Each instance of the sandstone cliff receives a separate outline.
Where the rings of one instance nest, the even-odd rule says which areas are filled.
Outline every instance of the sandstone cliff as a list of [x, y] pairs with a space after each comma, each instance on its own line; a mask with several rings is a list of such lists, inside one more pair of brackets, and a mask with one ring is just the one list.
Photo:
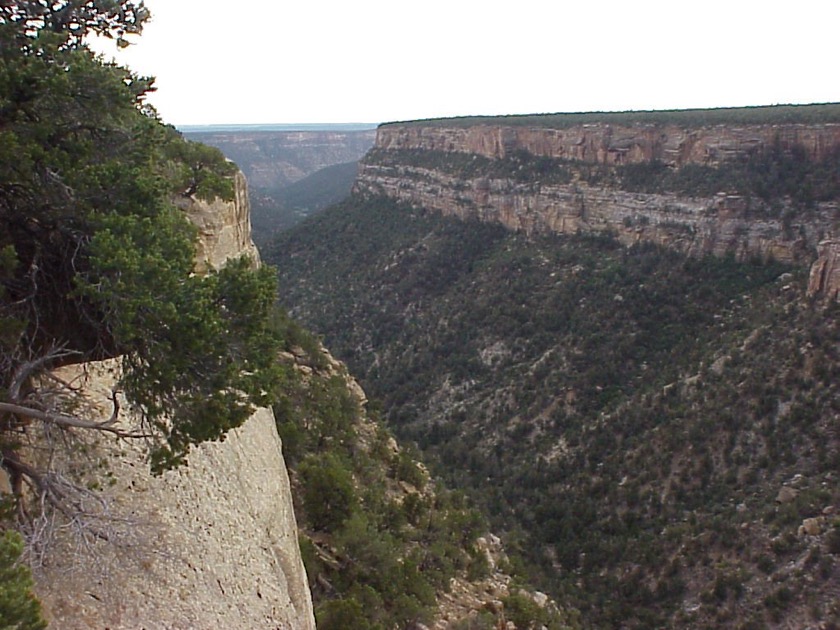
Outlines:
[[686, 127], [669, 124], [646, 124], [624, 125], [595, 123], [575, 125], [565, 128], [548, 128], [513, 126], [502, 124], [480, 124], [465, 127], [388, 124], [378, 128], [375, 146], [384, 149], [410, 149], [470, 153], [496, 159], [521, 151], [538, 156], [607, 164], [622, 164], [658, 160], [673, 166], [692, 164], [720, 164], [749, 154], [760, 148], [778, 144], [788, 147], [801, 146], [811, 158], [819, 159], [825, 157], [840, 144], [840, 124], [740, 125], [722, 125]]
[[[300, 554], [288, 477], [272, 412], [263, 408], [221, 443], [205, 443], [191, 453], [189, 466], [151, 478], [141, 442], [100, 439], [85, 446], [85, 461], [102, 463], [100, 470], [89, 477], [89, 485], [96, 490], [94, 526], [107, 532], [107, 539], [78, 535], [72, 523], [56, 528], [35, 572], [38, 593], [53, 628], [170, 629], [263, 628], [314, 629], [312, 603]], [[222, 265], [226, 259], [244, 253], [257, 257], [250, 239], [246, 182], [241, 174], [236, 177], [236, 201], [207, 203], [189, 199], [182, 204], [198, 224], [201, 236], [197, 267]], [[107, 397], [115, 378], [113, 362], [66, 367], [60, 378], [81, 386], [92, 409], [107, 417], [111, 405]], [[56, 465], [72, 469], [74, 461], [69, 459]], [[125, 414], [122, 422], [133, 424], [131, 414]]]
[[[596, 182], [581, 175], [590, 165], [608, 169], [637, 164], [661, 164], [673, 171], [688, 166], [722, 169], [770, 150], [818, 161], [836, 156], [840, 145], [840, 124], [724, 125], [682, 127], [670, 124], [581, 124], [558, 129], [498, 124], [450, 125], [410, 123], [380, 126], [374, 149], [363, 162], [354, 190], [363, 194], [379, 194], [445, 214], [496, 222], [522, 232], [610, 233], [627, 245], [648, 240], [693, 255], [733, 255], [740, 259], [760, 256], [805, 266], [816, 260], [818, 243], [837, 234], [840, 218], [840, 204], [836, 198], [813, 203], [806, 209], [783, 197], [772, 202], [723, 188], [712, 194], [691, 196], [663, 191], [648, 192], [623, 188], [612, 181]], [[482, 172], [479, 167], [443, 168], [435, 166], [433, 156], [475, 156], [495, 163], [519, 155], [551, 160], [571, 174], [557, 181], [535, 177], [525, 180], [516, 173]], [[819, 292], [835, 295], [840, 287], [829, 273]]]
[[820, 243], [818, 249], [819, 258], [812, 265], [810, 272], [808, 291], [809, 296], [824, 296], [829, 299], [836, 300], [840, 298], [840, 240], [827, 240]]
[[258, 262], [259, 253], [251, 238], [250, 207], [248, 185], [243, 173], [237, 172], [235, 177], [234, 200], [226, 201], [217, 198], [210, 202], [191, 197], [178, 199], [178, 204], [190, 218], [199, 231], [196, 256], [196, 269], [201, 272], [211, 268], [219, 268], [228, 259], [235, 256], [246, 255]]

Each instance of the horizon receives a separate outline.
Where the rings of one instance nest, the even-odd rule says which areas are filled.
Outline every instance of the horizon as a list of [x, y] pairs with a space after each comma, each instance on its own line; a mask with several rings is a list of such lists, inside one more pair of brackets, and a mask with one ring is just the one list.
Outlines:
[[143, 76], [156, 77], [156, 91], [147, 98], [165, 122], [175, 125], [339, 124], [348, 121], [396, 122], [471, 116], [532, 115], [537, 113], [650, 111], [754, 105], [826, 103], [840, 101], [840, 92], [834, 81], [834, 27], [840, 20], [840, 4], [803, 0], [794, 7], [768, 2], [709, 0], [701, 6], [656, 0], [628, 3], [615, 0], [549, 4], [525, 0], [513, 12], [472, 0], [430, 0], [421, 7], [366, 0], [350, 5], [332, 0], [286, 5], [256, 0], [233, 12], [222, 0], [144, 0], [153, 17], [130, 47], [119, 51], [103, 42], [91, 42], [95, 49]]
[[421, 122], [426, 121], [495, 118], [517, 118], [588, 115], [609, 115], [687, 112], [704, 112], [734, 110], [811, 107], [828, 106], [840, 106], [840, 100], [831, 102], [783, 103], [710, 107], [696, 107], [652, 109], [606, 110], [499, 114], [469, 114], [456, 116], [419, 118], [415, 119], [374, 122], [335, 122], [321, 123], [297, 122], [217, 123], [172, 125], [183, 133], [200, 133], [250, 131], [318, 131], [329, 130], [362, 131], [374, 130], [383, 125]]

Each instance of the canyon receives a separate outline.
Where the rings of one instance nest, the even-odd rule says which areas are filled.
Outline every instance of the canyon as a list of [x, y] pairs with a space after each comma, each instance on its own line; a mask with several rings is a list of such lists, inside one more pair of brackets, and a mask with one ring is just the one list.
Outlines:
[[837, 121], [707, 124], [634, 123], [588, 113], [563, 126], [562, 116], [422, 121], [382, 125], [374, 149], [364, 158], [353, 196], [279, 236], [264, 255], [278, 268], [287, 308], [351, 367], [400, 440], [417, 444], [430, 468], [476, 500], [506, 543], [521, 534], [519, 549], [545, 592], [577, 611], [590, 627], [829, 627], [837, 622], [838, 487], [837, 482], [837, 355], [838, 221]]
[[241, 168], [249, 182], [252, 192], [282, 188], [328, 166], [360, 159], [373, 143], [375, 131], [371, 129], [363, 130], [324, 129], [291, 131], [285, 130], [190, 130], [184, 134], [188, 139], [204, 143], [218, 148]]

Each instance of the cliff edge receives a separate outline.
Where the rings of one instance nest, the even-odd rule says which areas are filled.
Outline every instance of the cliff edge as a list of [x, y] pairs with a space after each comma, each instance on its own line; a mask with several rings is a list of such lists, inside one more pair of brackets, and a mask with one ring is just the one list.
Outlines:
[[[229, 628], [315, 629], [310, 593], [300, 553], [289, 482], [272, 411], [260, 408], [243, 426], [230, 432], [224, 442], [200, 444], [190, 455], [189, 466], [151, 477], [141, 441], [100, 438], [86, 447], [85, 457], [102, 464], [89, 483], [95, 492], [98, 535], [80, 535], [72, 523], [54, 530], [35, 567], [36, 589], [52, 627], [70, 630], [90, 628], [175, 630]], [[180, 204], [199, 227], [198, 269], [221, 265], [228, 259], [245, 253], [256, 259], [257, 252], [251, 240], [247, 186], [243, 175], [236, 176], [236, 194], [233, 202], [185, 200]], [[107, 419], [116, 367], [114, 361], [65, 367], [59, 377], [82, 388], [89, 405]], [[132, 425], [130, 413], [122, 421]]]

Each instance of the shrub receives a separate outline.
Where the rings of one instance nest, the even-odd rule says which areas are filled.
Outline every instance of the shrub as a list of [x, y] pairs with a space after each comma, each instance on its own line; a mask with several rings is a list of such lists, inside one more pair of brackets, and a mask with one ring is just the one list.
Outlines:
[[16, 532], [6, 531], [0, 538], [0, 627], [6, 630], [42, 630], [48, 627], [41, 614], [40, 603], [31, 592], [32, 580], [29, 569], [18, 562], [23, 549], [23, 541]]
[[322, 457], [309, 456], [298, 468], [304, 486], [303, 497], [303, 505], [308, 522], [314, 529], [333, 532], [340, 528], [350, 516], [357, 503], [357, 498], [350, 472], [339, 457], [332, 453]]

